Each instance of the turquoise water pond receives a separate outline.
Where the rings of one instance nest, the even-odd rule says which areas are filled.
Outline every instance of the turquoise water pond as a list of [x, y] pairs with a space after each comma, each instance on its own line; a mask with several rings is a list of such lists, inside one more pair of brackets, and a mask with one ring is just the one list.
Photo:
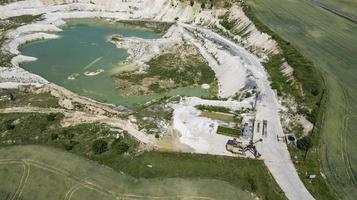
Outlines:
[[128, 97], [120, 96], [120, 92], [111, 76], [112, 72], [124, 66], [120, 64], [127, 58], [128, 54], [126, 50], [117, 48], [115, 45], [107, 41], [107, 37], [114, 34], [119, 34], [128, 37], [138, 37], [146, 39], [150, 39], [161, 38], [160, 34], [148, 29], [131, 25], [120, 23], [114, 23], [114, 24], [96, 19], [84, 19], [80, 20], [69, 20], [66, 26], [62, 27], [63, 31], [58, 33], [59, 39], [41, 41], [27, 44], [20, 49], [22, 54], [38, 58], [37, 62], [23, 63], [22, 67], [31, 72], [39, 75], [50, 81], [55, 83], [81, 95], [89, 97], [99, 101], [115, 104], [130, 105], [141, 103], [162, 97], [166, 95], [174, 95], [201, 96], [208, 95], [209, 92], [200, 88], [179, 88], [167, 93]]

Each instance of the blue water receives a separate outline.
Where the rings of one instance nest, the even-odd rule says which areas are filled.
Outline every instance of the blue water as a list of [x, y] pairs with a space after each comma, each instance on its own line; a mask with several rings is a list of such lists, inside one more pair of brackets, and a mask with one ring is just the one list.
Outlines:
[[[96, 100], [109, 103], [129, 105], [143, 102], [166, 95], [182, 94], [198, 96], [209, 93], [199, 88], [183, 88], [164, 94], [159, 94], [131, 97], [126, 97], [120, 96], [120, 92], [117, 88], [111, 76], [111, 72], [115, 69], [119, 68], [122, 61], [126, 59], [128, 55], [126, 50], [117, 48], [115, 45], [107, 41], [107, 37], [114, 34], [119, 34], [128, 37], [138, 37], [148, 39], [160, 38], [160, 34], [150, 30], [120, 23], [110, 24], [106, 22], [93, 19], [87, 20], [75, 20], [69, 21], [65, 27], [62, 27], [63, 31], [58, 33], [59, 39], [41, 41], [27, 44], [20, 49], [23, 54], [39, 58], [36, 62], [25, 63], [22, 67], [29, 71], [39, 75], [50, 81], [55, 83], [81, 95], [87, 96]], [[105, 71], [95, 76], [86, 76], [84, 72], [94, 72], [100, 69]]]

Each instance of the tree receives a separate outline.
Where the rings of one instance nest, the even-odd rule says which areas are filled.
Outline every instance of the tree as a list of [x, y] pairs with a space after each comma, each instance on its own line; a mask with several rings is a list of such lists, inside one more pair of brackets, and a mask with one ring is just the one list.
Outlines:
[[15, 129], [15, 125], [11, 122], [8, 122], [6, 125], [6, 130], [11, 130]]
[[205, 7], [205, 5], [204, 1], [201, 5], [201, 7], [204, 11]]
[[122, 154], [128, 151], [130, 147], [127, 143], [123, 142], [121, 142], [116, 145], [116, 150], [118, 154]]
[[194, 0], [190, 0], [190, 6], [192, 7], [194, 4]]
[[297, 145], [298, 149], [303, 150], [301, 151], [305, 151], [304, 160], [304, 161], [306, 160], [309, 149], [312, 148], [313, 144], [311, 137], [307, 136], [305, 136], [297, 140]]
[[106, 152], [108, 149], [108, 143], [105, 141], [100, 139], [95, 141], [94, 141], [92, 145], [92, 150], [94, 154], [100, 154]]
[[57, 113], [51, 113], [47, 116], [47, 120], [50, 122], [55, 121], [57, 115], [55, 114]]

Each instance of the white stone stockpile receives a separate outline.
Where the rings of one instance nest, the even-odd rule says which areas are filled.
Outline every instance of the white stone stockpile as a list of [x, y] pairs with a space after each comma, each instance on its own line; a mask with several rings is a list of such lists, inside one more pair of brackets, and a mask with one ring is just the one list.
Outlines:
[[228, 139], [232, 139], [232, 137], [221, 135], [216, 133], [219, 122], [204, 117], [200, 117], [200, 111], [190, 105], [184, 103], [180, 103], [173, 106], [174, 110], [174, 116], [173, 125], [174, 129], [179, 130], [181, 135], [180, 142], [191, 147], [196, 153], [209, 154], [220, 155], [235, 156], [231, 153], [225, 149], [225, 144]]

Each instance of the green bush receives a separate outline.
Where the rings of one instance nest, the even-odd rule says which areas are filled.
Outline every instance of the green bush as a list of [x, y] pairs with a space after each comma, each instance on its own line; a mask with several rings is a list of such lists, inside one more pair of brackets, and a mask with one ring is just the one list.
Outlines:
[[92, 145], [92, 152], [95, 154], [101, 154], [107, 151], [108, 149], [108, 143], [105, 141], [100, 139], [95, 141], [94, 141]]
[[297, 140], [297, 145], [298, 149], [299, 149], [303, 151], [305, 151], [304, 160], [306, 160], [309, 149], [313, 147], [313, 142], [311, 138], [312, 137], [306, 136], [303, 137]]
[[47, 120], [50, 122], [52, 122], [56, 120], [57, 116], [57, 114], [55, 113], [51, 113], [47, 116]]
[[297, 140], [297, 146], [300, 150], [305, 151], [309, 150], [313, 145], [312, 139], [308, 136], [305, 136]]
[[256, 184], [254, 179], [251, 177], [249, 177], [248, 176], [247, 181], [250, 185], [251, 191], [256, 192], [258, 188], [257, 189], [257, 184]]
[[149, 88], [151, 90], [155, 92], [156, 93], [160, 93], [164, 92], [164, 89], [160, 87], [160, 84], [158, 83], [154, 83], [150, 85]]
[[229, 30], [233, 29], [236, 24], [235, 21], [233, 21], [229, 20], [229, 15], [227, 14], [223, 16], [219, 22], [225, 29]]
[[122, 141], [123, 142], [120, 142], [115, 146], [116, 150], [117, 153], [120, 154], [126, 153], [129, 149], [130, 147], [128, 144]]
[[130, 149], [130, 145], [128, 143], [128, 139], [121, 137], [117, 139], [111, 144], [111, 149], [112, 149], [111, 151], [118, 154], [122, 154], [126, 152]]
[[64, 148], [68, 151], [72, 150], [78, 143], [79, 145], [79, 142], [72, 140], [68, 140], [70, 141], [67, 141], [63, 144]]
[[8, 122], [6, 125], [6, 130], [11, 130], [15, 129], [15, 125], [11, 122]]
[[202, 105], [196, 105], [195, 108], [196, 108], [203, 111], [215, 112], [230, 113], [231, 110], [227, 108], [218, 106]]
[[55, 140], [57, 140], [59, 138], [58, 134], [54, 133], [52, 133], [50, 137], [52, 141]]
[[201, 3], [201, 9], [205, 9], [205, 3]]

